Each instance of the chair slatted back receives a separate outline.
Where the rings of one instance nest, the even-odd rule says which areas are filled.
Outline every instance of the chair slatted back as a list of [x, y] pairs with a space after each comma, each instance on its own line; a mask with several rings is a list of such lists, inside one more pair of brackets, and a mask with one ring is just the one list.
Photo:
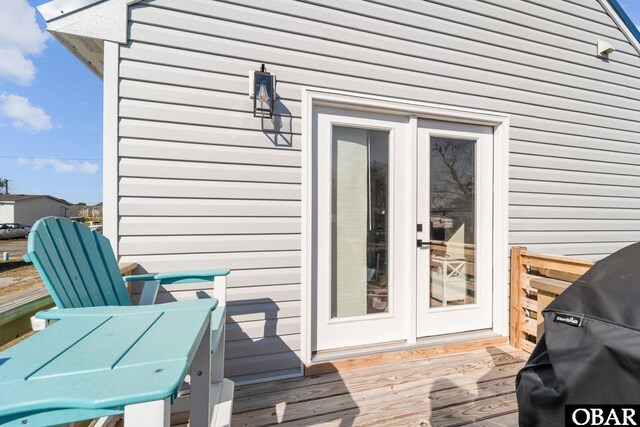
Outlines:
[[84, 307], [112, 305], [131, 305], [131, 301], [124, 285], [117, 261], [107, 238], [83, 225], [65, 218], [57, 217], [47, 217], [37, 221], [32, 228], [28, 239], [27, 254], [24, 259], [33, 263], [57, 306], [61, 308]]

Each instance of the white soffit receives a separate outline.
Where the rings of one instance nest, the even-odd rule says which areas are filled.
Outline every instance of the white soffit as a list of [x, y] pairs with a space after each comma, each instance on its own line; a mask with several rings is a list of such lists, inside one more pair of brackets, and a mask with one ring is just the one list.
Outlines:
[[127, 44], [128, 6], [141, 0], [53, 0], [37, 8], [47, 23], [47, 30], [51, 33], [70, 51], [97, 75], [102, 79], [103, 73], [103, 46], [105, 40], [122, 44]]
[[104, 57], [104, 41], [99, 39], [66, 34], [57, 32], [53, 32], [54, 37], [73, 54], [101, 79], [103, 78]]
[[90, 7], [86, 7], [77, 11], [65, 14], [47, 22], [47, 29], [53, 33], [62, 33], [86, 37], [112, 41], [120, 43], [126, 43], [126, 38], [127, 10], [125, 0], [112, 0], [96, 3]]
[[111, 41], [123, 44], [127, 42], [127, 30], [128, 6], [140, 0], [54, 0], [37, 8], [47, 22], [47, 30], [53, 33], [61, 33], [88, 38]]

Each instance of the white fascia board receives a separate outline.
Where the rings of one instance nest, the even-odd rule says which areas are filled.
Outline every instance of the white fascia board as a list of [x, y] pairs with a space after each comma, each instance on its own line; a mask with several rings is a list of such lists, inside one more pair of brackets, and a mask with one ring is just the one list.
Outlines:
[[36, 7], [37, 9], [46, 21], [46, 23], [62, 16], [67, 15], [105, 0], [54, 0]]
[[47, 30], [53, 33], [61, 33], [115, 42], [122, 44], [127, 43], [127, 34], [128, 6], [141, 0], [55, 0], [38, 7], [38, 9], [47, 22]]

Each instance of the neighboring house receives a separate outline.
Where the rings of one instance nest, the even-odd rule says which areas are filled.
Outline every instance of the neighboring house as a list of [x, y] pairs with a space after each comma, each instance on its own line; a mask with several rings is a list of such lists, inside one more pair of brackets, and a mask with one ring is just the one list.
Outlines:
[[83, 217], [87, 218], [92, 217], [102, 217], [103, 207], [101, 203], [95, 205], [81, 205], [75, 204], [71, 206], [68, 212], [68, 217]]
[[[508, 246], [519, 245], [546, 252], [597, 259], [640, 239], [640, 49], [637, 30], [614, 0], [357, 1], [229, 0], [78, 1], [57, 0], [39, 7], [52, 34], [104, 81], [104, 229], [121, 261], [137, 261], [146, 271], [230, 267], [227, 374], [240, 381], [300, 375], [302, 366], [314, 360], [492, 336], [508, 336]], [[255, 117], [248, 88], [261, 64], [278, 78], [274, 119]]]
[[0, 224], [11, 223], [17, 223], [30, 226], [34, 224], [38, 219], [48, 216], [61, 216], [65, 217], [71, 204], [67, 201], [46, 195], [28, 195], [6, 194], [0, 194]]

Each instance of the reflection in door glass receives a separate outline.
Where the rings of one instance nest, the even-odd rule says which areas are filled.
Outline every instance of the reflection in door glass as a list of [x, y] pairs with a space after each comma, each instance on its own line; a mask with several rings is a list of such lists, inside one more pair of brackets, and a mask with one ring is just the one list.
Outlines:
[[332, 274], [331, 287], [332, 317], [349, 317], [389, 311], [388, 286], [388, 189], [389, 131], [384, 131], [334, 126], [332, 136]]
[[475, 177], [476, 141], [438, 137], [430, 137], [430, 219], [431, 223], [430, 238], [431, 248], [430, 271], [430, 307], [441, 307], [450, 305], [473, 304], [476, 298], [475, 269]]

